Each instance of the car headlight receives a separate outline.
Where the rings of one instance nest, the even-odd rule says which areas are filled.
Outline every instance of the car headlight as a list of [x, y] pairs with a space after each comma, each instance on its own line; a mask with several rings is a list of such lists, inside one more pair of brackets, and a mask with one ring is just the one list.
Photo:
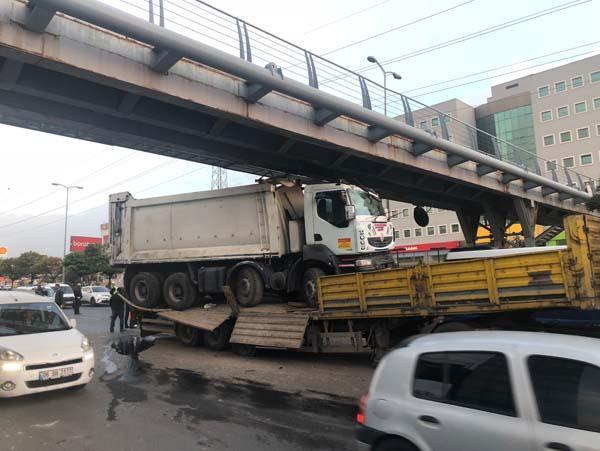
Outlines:
[[89, 341], [86, 337], [83, 337], [81, 343], [81, 350], [84, 352], [86, 352], [92, 349], [92, 348]]
[[0, 361], [7, 361], [11, 362], [16, 361], [21, 361], [23, 360], [23, 356], [16, 352], [6, 348], [0, 347]]

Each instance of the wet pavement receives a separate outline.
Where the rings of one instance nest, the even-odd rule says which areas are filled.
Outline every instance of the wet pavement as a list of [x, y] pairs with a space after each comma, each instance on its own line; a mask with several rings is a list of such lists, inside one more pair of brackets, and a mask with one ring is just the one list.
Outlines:
[[[114, 336], [107, 332], [109, 309], [84, 307], [78, 319], [78, 328], [90, 338], [96, 353], [96, 379], [81, 391], [59, 391], [9, 400], [0, 400], [0, 450], [7, 450], [144, 450], [341, 450], [353, 448], [355, 403], [352, 398], [324, 394], [309, 396], [303, 391], [292, 392], [279, 389], [268, 383], [254, 381], [248, 378], [215, 378], [200, 371], [166, 366], [155, 366], [141, 355], [139, 362], [116, 354], [109, 346]], [[288, 374], [289, 378], [303, 377], [297, 374]], [[171, 345], [172, 352], [177, 352], [177, 347]]]

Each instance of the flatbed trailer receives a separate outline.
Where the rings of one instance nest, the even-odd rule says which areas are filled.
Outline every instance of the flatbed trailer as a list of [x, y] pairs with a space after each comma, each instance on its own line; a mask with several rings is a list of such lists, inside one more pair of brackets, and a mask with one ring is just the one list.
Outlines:
[[215, 304], [183, 311], [151, 310], [142, 315], [142, 332], [147, 333], [168, 324], [182, 342], [189, 345], [202, 342], [214, 349], [224, 349], [230, 342], [236, 352], [249, 355], [257, 348], [269, 348], [324, 352], [374, 352], [377, 356], [403, 338], [412, 334], [485, 328], [496, 328], [522, 330], [553, 330], [534, 320], [535, 315], [547, 309], [567, 309], [590, 310], [598, 307], [600, 272], [600, 220], [595, 217], [579, 215], [565, 218], [567, 249], [476, 260], [448, 262], [405, 268], [321, 277], [318, 282], [318, 308], [310, 308], [301, 303], [269, 304], [247, 308], [239, 308], [231, 291], [226, 287], [227, 304]]

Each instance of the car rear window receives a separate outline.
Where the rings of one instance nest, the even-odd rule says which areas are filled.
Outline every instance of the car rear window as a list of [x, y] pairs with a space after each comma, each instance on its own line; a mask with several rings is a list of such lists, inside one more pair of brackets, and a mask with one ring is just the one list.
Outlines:
[[580, 361], [555, 357], [535, 355], [528, 358], [528, 367], [538, 406], [540, 420], [545, 423], [592, 431], [600, 433], [600, 369], [596, 366]]
[[418, 360], [413, 383], [413, 395], [418, 398], [450, 404], [511, 416], [516, 416], [516, 412], [506, 357], [502, 353], [486, 352], [444, 352], [422, 354]]

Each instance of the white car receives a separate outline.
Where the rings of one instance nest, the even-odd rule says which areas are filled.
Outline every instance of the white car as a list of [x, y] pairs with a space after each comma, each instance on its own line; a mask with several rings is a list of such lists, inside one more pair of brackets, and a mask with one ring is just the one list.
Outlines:
[[0, 292], [0, 398], [12, 397], [70, 387], [78, 388], [83, 387], [92, 380], [94, 373], [94, 352], [87, 338], [77, 330], [75, 320], [70, 321], [56, 304], [47, 298], [24, 292]]
[[368, 395], [362, 398], [357, 418], [359, 425], [357, 436], [359, 449], [410, 451], [600, 451], [600, 343], [598, 339], [546, 333], [477, 331], [432, 334], [411, 339], [384, 357], [374, 374]]
[[[70, 285], [61, 283], [59, 284], [63, 291], [63, 298], [62, 307], [64, 308], [68, 307], [72, 307], [74, 302], [75, 298], [73, 290]], [[54, 301], [55, 289], [56, 284], [50, 284], [45, 287], [47, 289], [48, 295]]]
[[109, 300], [111, 296], [109, 291], [106, 287], [100, 286], [86, 286], [82, 288], [82, 301], [90, 303], [92, 305], [104, 304], [108, 304]]

